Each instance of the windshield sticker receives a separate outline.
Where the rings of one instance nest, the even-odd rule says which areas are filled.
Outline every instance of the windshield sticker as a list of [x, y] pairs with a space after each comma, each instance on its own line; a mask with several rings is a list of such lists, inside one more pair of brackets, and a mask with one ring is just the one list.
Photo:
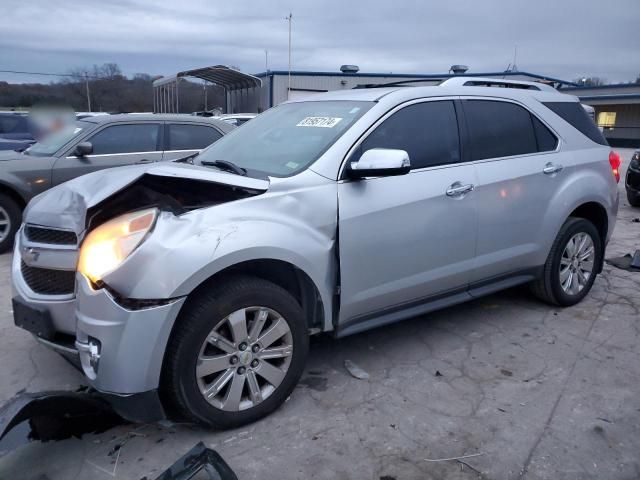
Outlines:
[[332, 128], [342, 120], [342, 118], [336, 117], [306, 117], [295, 126], [302, 127], [313, 127], [328, 128]]
[[291, 162], [286, 163], [286, 165], [285, 166], [290, 169], [296, 169], [299, 165], [299, 163], [290, 161]]

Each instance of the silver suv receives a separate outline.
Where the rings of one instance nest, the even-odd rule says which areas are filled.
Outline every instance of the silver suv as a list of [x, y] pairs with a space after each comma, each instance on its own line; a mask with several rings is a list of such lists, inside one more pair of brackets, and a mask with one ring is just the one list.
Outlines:
[[78, 359], [87, 381], [128, 418], [147, 421], [170, 413], [224, 429], [255, 420], [277, 408], [291, 393], [304, 368], [311, 333], [328, 332], [339, 338], [529, 282], [535, 295], [552, 304], [569, 307], [586, 296], [602, 267], [604, 250], [616, 222], [619, 160], [576, 99], [536, 83], [457, 77], [435, 86], [378, 88], [331, 92], [271, 109], [206, 149], [190, 163], [172, 163], [118, 168], [86, 175], [54, 188], [30, 201], [17, 239], [13, 267], [15, 322], [49, 346]]

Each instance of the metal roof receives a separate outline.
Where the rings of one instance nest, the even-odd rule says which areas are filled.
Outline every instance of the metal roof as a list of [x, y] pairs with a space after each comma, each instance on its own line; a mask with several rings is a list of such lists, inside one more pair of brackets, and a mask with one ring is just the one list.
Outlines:
[[236, 70], [224, 65], [213, 66], [184, 71], [171, 76], [163, 77], [154, 81], [152, 86], [159, 87], [174, 82], [183, 77], [192, 77], [201, 79], [223, 87], [229, 91], [257, 87], [262, 86], [262, 81], [256, 77]]
[[[291, 71], [291, 76], [327, 76], [350, 77], [363, 77], [376, 78], [376, 77], [399, 78], [447, 79], [452, 77], [461, 76], [451, 73], [429, 74], [424, 74], [372, 73], [365, 73], [361, 72], [353, 73], [333, 72], [311, 71]], [[517, 76], [526, 76], [537, 79], [572, 86], [579, 86], [575, 83], [548, 76], [521, 71], [504, 71], [500, 72], [473, 73], [467, 72], [462, 76], [469, 77], [490, 77], [495, 78]], [[279, 70], [268, 71], [256, 74], [255, 77], [267, 77], [273, 75], [288, 75], [289, 71]]]

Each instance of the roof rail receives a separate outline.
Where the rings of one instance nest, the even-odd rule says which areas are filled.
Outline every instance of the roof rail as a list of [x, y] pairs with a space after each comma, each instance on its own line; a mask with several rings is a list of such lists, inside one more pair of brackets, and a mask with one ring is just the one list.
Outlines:
[[359, 84], [352, 88], [355, 89], [383, 88], [402, 86], [410, 86], [414, 83], [423, 83], [427, 82], [433, 85], [439, 85], [445, 78], [435, 77], [433, 78], [410, 79], [378, 84]]
[[439, 85], [444, 86], [469, 86], [492, 87], [496, 87], [522, 89], [544, 91], [558, 91], [548, 84], [538, 82], [524, 81], [509, 80], [490, 78], [455, 76], [444, 81]]

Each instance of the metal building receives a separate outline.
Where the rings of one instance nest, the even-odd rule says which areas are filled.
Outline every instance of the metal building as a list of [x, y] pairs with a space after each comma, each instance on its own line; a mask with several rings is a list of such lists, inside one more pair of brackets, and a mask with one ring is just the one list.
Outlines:
[[582, 102], [595, 108], [595, 119], [598, 126], [602, 128], [605, 136], [612, 146], [640, 148], [640, 84], [612, 84], [608, 85], [590, 87], [584, 86], [565, 87], [560, 90], [565, 93], [578, 96]]
[[[437, 84], [442, 80], [456, 75], [456, 73], [428, 74], [360, 73], [356, 71], [342, 72], [291, 71], [291, 87], [289, 91], [289, 71], [268, 71], [254, 75], [262, 80], [261, 95], [256, 111], [260, 112], [290, 99], [296, 99], [328, 91], [348, 89], [366, 85], [376, 85], [407, 81], [416, 81], [421, 85]], [[546, 76], [524, 72], [513, 72], [468, 73], [464, 73], [465, 76], [476, 77], [509, 78], [515, 80], [540, 81], [550, 83], [556, 86], [564, 85], [569, 86], [576, 86], [576, 84]]]

